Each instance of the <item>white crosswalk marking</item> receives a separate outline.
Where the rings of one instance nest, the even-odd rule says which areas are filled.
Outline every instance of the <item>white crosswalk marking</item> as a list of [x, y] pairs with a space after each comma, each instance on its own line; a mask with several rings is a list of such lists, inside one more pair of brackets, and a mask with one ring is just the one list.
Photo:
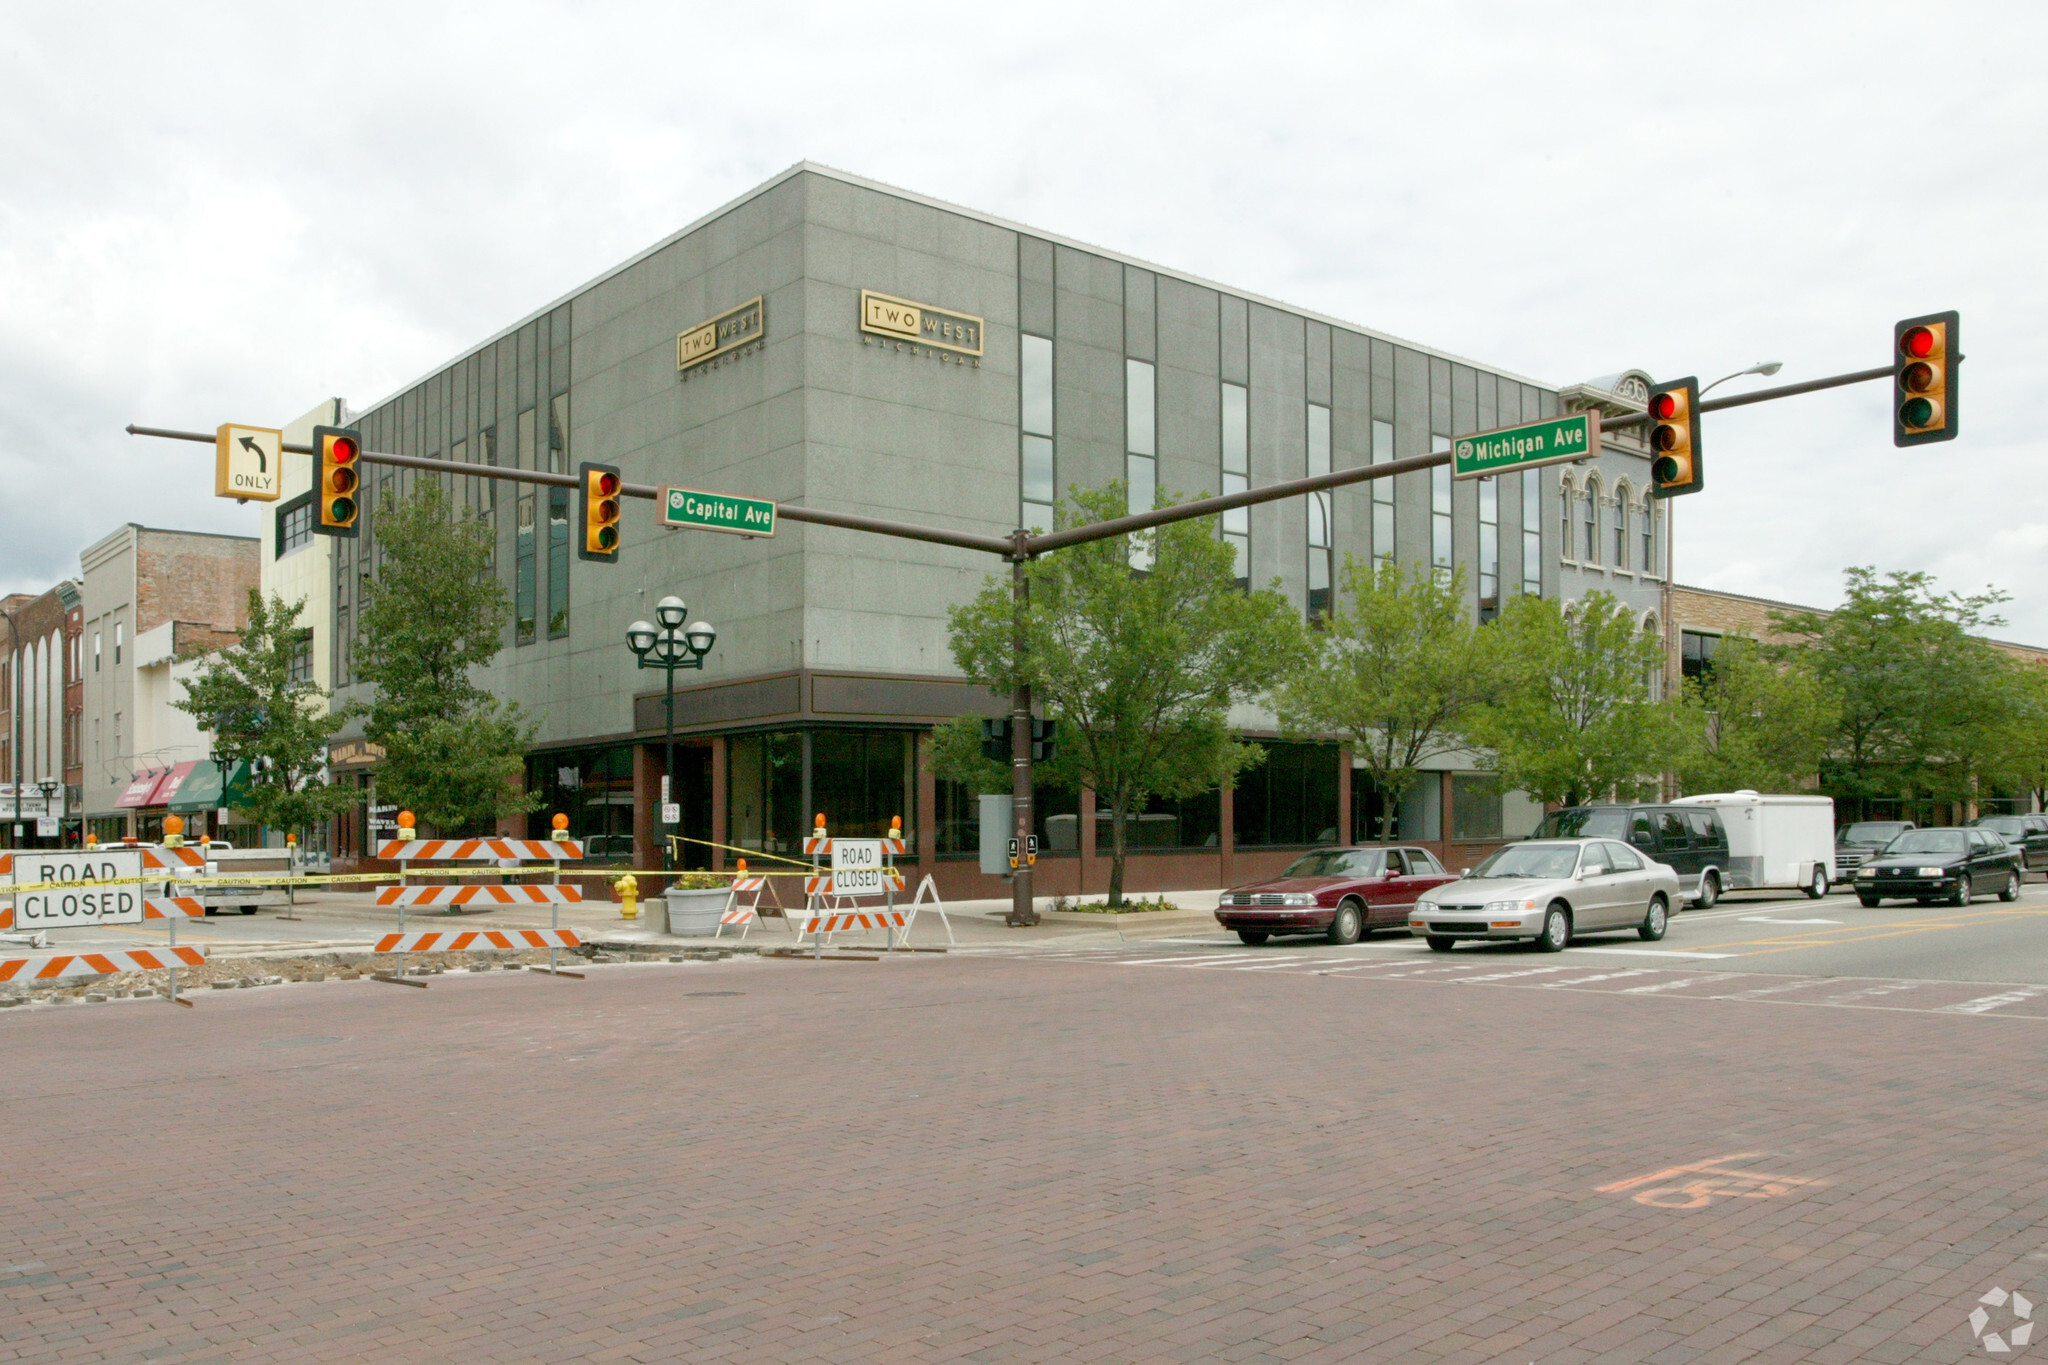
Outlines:
[[1936, 1012], [1970, 1014], [1983, 1014], [2007, 1005], [2020, 1003], [2043, 993], [2048, 987], [2028, 987], [1983, 997], [1942, 1007]]

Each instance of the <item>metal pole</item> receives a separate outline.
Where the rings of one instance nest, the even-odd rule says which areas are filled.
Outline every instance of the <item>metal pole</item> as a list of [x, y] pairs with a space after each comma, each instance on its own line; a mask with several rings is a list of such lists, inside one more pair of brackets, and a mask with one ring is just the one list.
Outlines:
[[0, 615], [6, 618], [10, 627], [11, 655], [10, 671], [14, 684], [11, 704], [14, 720], [14, 735], [9, 767], [14, 789], [14, 827], [18, 834], [23, 817], [22, 804], [21, 752], [23, 741], [22, 692], [20, 669], [19, 629], [17, 621], [11, 612], [0, 611]]
[[1011, 753], [1013, 772], [1013, 836], [1018, 855], [1013, 880], [1012, 906], [1006, 921], [1013, 926], [1026, 926], [1038, 923], [1032, 897], [1032, 868], [1028, 853], [1033, 823], [1033, 776], [1031, 760], [1031, 690], [1024, 678], [1028, 584], [1023, 548], [1027, 533], [1019, 530], [1012, 568], [1013, 590], [1013, 690], [1011, 710]]
[[[673, 677], [676, 661], [665, 658], [664, 669], [666, 683], [665, 696], [665, 748], [662, 786], [663, 794], [661, 821], [664, 830], [663, 847], [663, 868], [665, 873], [673, 871], [674, 830], [667, 818], [667, 806], [675, 801], [673, 757]], [[664, 878], [664, 895], [672, 879]]]

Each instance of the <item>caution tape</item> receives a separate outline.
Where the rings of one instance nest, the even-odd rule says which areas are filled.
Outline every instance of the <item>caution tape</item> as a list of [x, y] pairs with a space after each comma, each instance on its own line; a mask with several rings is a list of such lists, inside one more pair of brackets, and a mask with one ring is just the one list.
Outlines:
[[[250, 874], [203, 876], [160, 871], [136, 877], [99, 879], [89, 882], [0, 883], [0, 898], [30, 892], [128, 885], [148, 885], [170, 882], [182, 887], [277, 887], [392, 882], [411, 877], [472, 877], [548, 873], [546, 867], [506, 868], [439, 868], [344, 874], [304, 874], [298, 875]], [[575, 870], [570, 876], [601, 875], [610, 869]]]

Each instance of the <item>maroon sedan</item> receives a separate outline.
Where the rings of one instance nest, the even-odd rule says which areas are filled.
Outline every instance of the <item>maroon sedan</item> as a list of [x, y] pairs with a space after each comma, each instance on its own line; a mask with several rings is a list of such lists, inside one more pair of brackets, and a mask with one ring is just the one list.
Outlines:
[[1260, 945], [1273, 935], [1323, 934], [1331, 944], [1351, 944], [1378, 928], [1404, 928], [1420, 893], [1455, 880], [1427, 850], [1408, 846], [1376, 846], [1317, 850], [1298, 859], [1277, 878], [1233, 888], [1221, 895], [1216, 919], [1248, 945]]

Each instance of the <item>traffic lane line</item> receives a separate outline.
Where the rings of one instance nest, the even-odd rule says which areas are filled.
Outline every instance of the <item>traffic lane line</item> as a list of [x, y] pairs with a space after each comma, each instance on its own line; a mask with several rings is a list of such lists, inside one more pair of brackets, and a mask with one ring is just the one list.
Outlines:
[[1751, 956], [1816, 947], [1837, 947], [1918, 933], [1985, 927], [2004, 920], [2048, 916], [2048, 909], [2003, 908], [1961, 912], [1944, 920], [1893, 920], [1881, 925], [1844, 925], [1842, 929], [1715, 942], [1705, 946], [1713, 949], [1750, 948], [1754, 951], [1729, 955]]

